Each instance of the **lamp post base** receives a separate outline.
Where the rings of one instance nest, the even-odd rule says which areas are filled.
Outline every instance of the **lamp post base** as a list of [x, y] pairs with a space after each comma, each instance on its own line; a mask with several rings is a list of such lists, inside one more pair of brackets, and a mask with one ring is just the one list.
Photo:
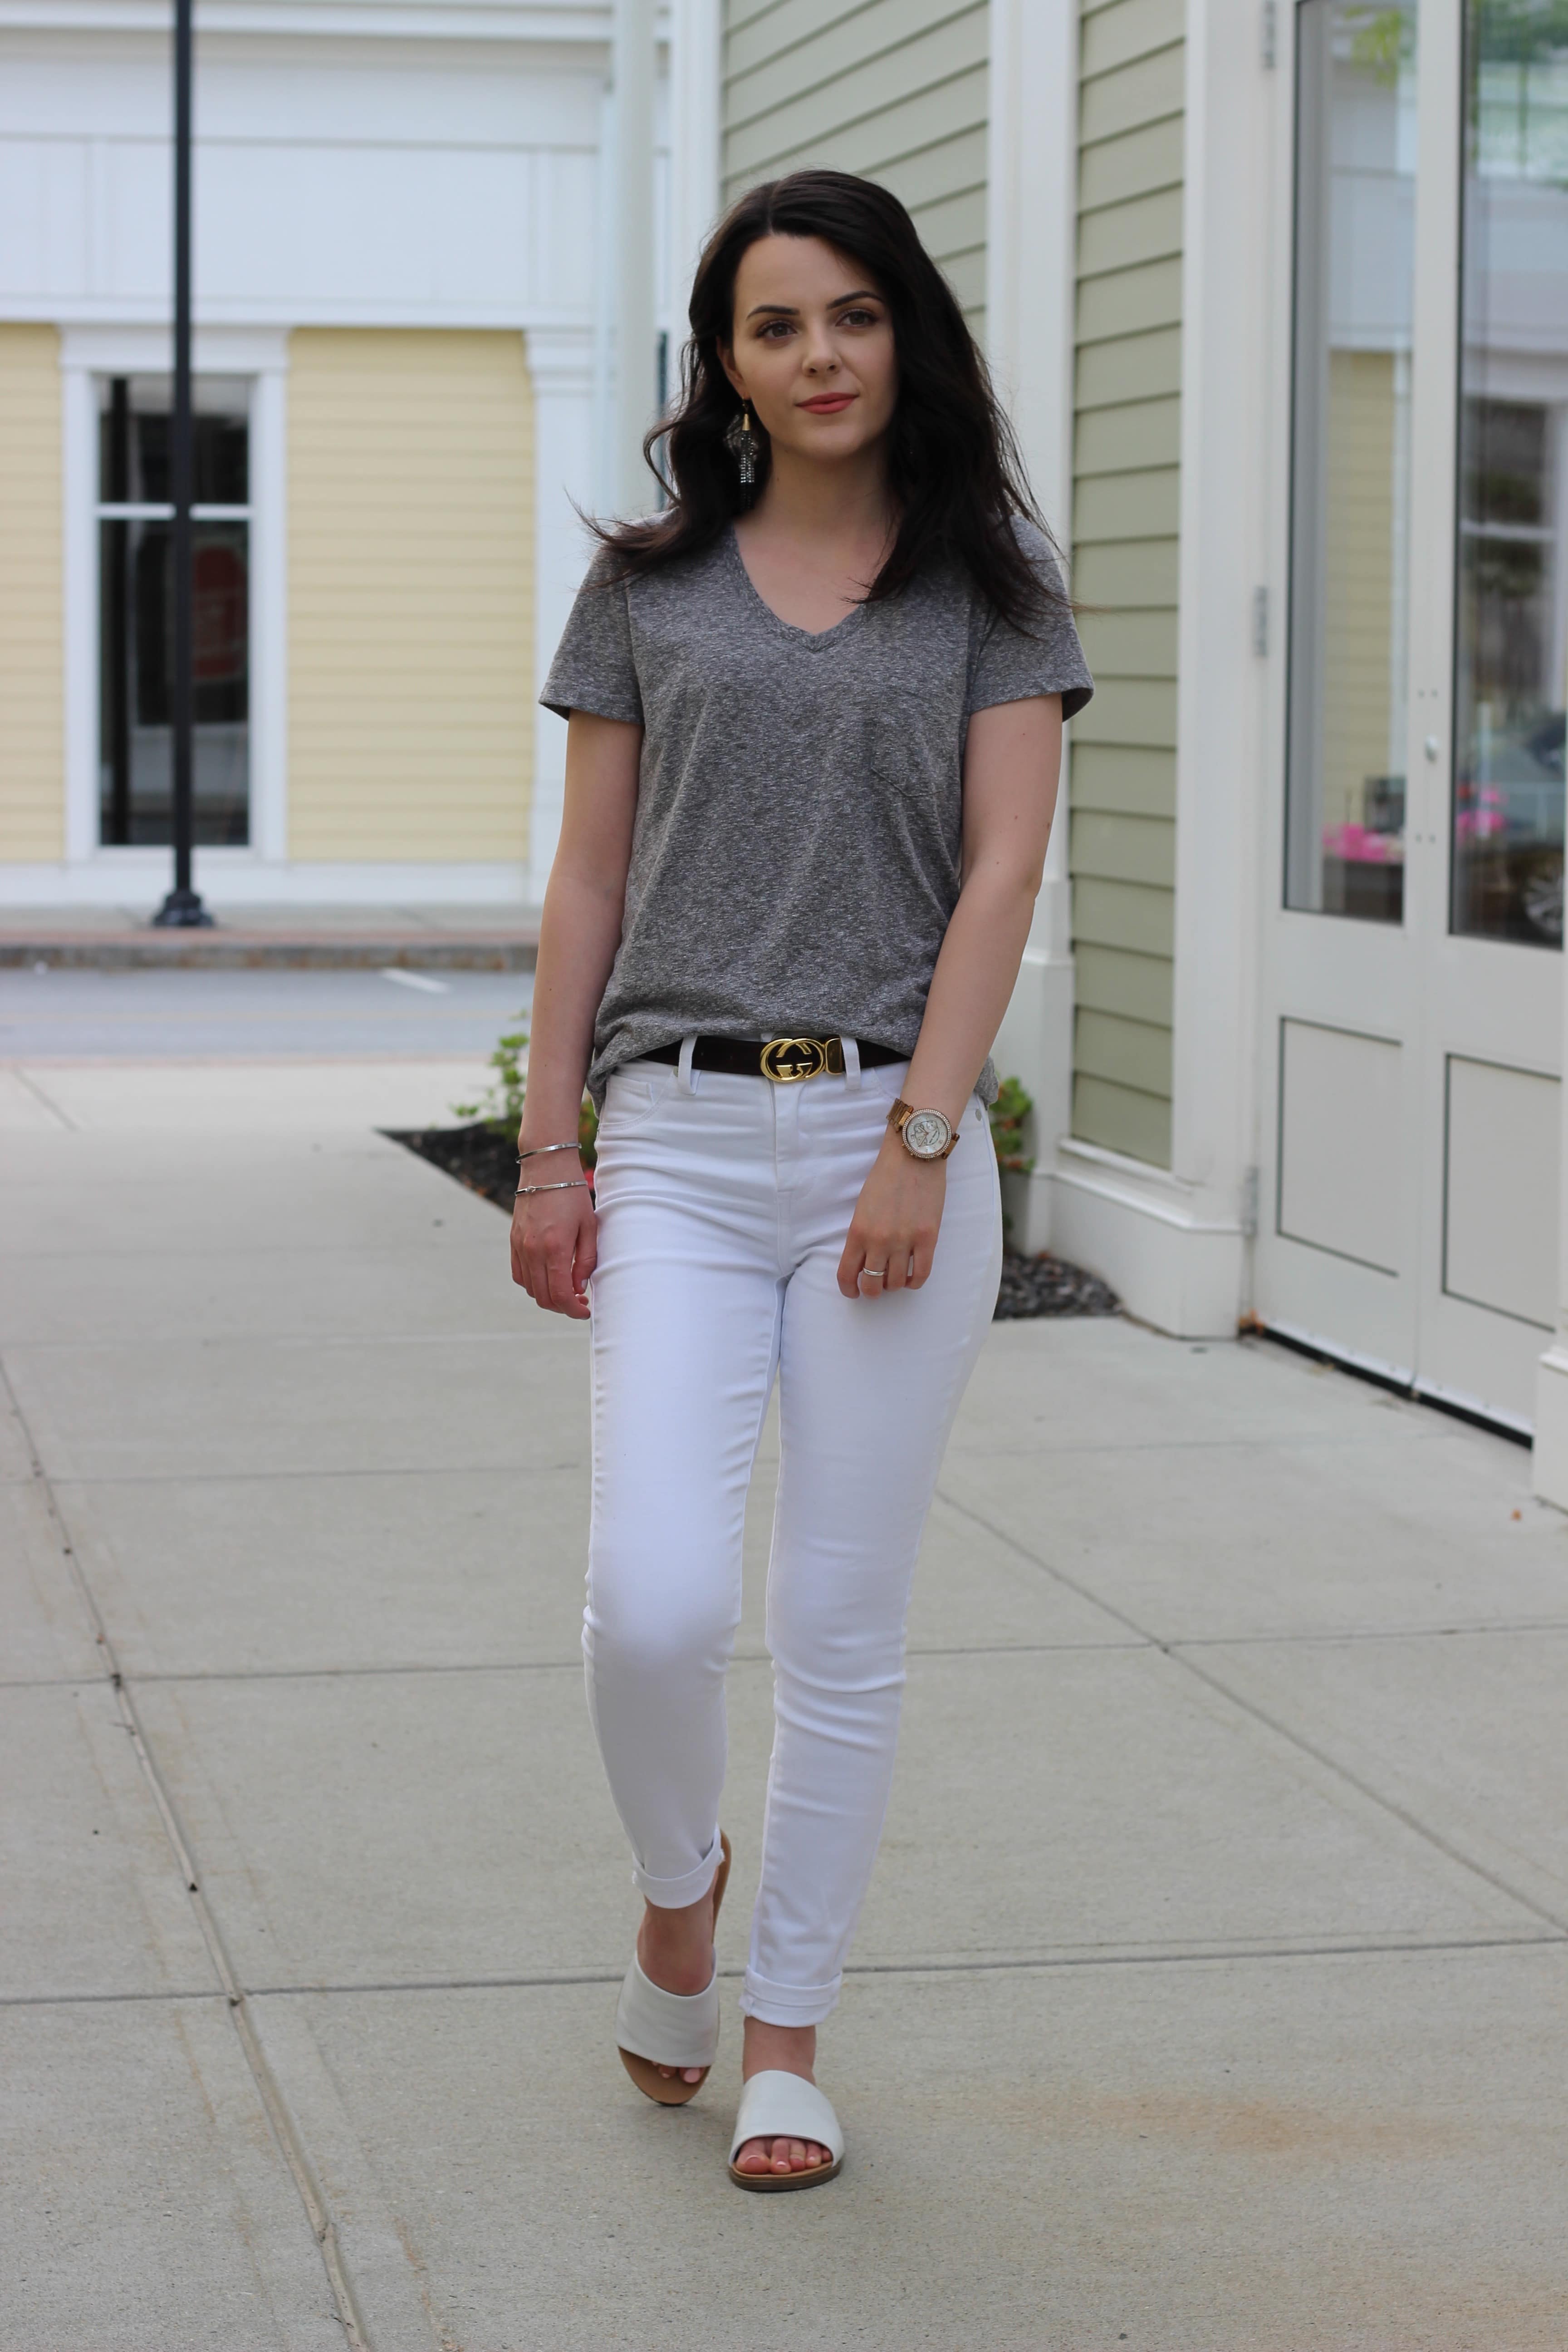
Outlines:
[[174, 888], [168, 893], [161, 908], [152, 919], [153, 928], [209, 928], [214, 926], [214, 918], [205, 906], [199, 894], [192, 889]]

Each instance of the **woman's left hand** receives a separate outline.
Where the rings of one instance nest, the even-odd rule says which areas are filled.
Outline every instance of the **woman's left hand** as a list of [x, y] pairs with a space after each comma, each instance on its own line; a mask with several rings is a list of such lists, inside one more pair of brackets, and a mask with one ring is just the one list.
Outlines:
[[905, 1148], [897, 1132], [889, 1129], [858, 1201], [837, 1273], [838, 1288], [847, 1298], [870, 1298], [888, 1291], [922, 1286], [931, 1272], [945, 1198], [946, 1170], [944, 1161], [918, 1161]]

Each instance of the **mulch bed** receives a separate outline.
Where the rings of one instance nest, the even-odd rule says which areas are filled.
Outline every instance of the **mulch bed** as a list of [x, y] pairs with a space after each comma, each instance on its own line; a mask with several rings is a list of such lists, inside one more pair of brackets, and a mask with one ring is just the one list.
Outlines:
[[[1113, 1315], [1121, 1311], [1118, 1298], [1100, 1279], [1047, 1253], [1031, 1258], [1010, 1252], [1005, 1256], [994, 1320]], [[388, 1136], [510, 1213], [514, 1202], [517, 1176], [515, 1143], [481, 1122], [463, 1127], [386, 1131]]]
[[1115, 1294], [1098, 1277], [1046, 1252], [1035, 1257], [1005, 1254], [994, 1320], [1116, 1315], [1121, 1305]]

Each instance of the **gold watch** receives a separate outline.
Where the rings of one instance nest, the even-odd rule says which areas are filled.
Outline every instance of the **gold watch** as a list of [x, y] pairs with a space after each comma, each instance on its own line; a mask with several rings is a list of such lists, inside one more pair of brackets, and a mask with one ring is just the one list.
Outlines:
[[898, 1131], [906, 1150], [916, 1160], [926, 1161], [942, 1160], [954, 1150], [960, 1135], [944, 1115], [937, 1109], [917, 1109], [900, 1098], [895, 1099], [889, 1110], [888, 1124]]

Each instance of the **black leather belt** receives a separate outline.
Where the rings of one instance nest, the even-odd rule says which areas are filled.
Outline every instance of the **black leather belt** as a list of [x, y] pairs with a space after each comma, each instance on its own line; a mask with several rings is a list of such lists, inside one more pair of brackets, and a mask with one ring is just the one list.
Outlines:
[[[764, 1042], [742, 1041], [714, 1036], [698, 1036], [693, 1048], [692, 1066], [698, 1070], [764, 1076], [776, 1083], [793, 1083], [823, 1075], [844, 1075], [845, 1066], [842, 1038], [782, 1037]], [[874, 1067], [908, 1060], [908, 1055], [876, 1044], [858, 1043], [858, 1056], [862, 1067]], [[643, 1058], [679, 1066], [681, 1049], [678, 1043], [650, 1050]]]

